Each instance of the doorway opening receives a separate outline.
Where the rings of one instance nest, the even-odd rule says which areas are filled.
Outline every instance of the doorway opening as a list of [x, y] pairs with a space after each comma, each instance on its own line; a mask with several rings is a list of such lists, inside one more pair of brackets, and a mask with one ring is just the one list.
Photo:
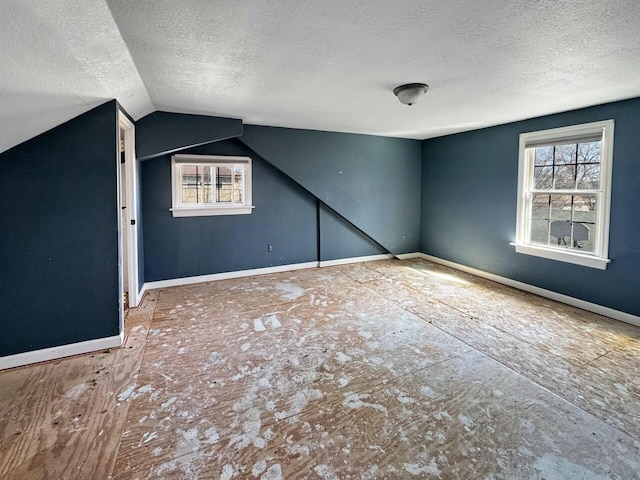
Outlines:
[[137, 188], [136, 165], [134, 141], [135, 137], [134, 125], [122, 112], [118, 112], [118, 146], [117, 150], [118, 196], [119, 238], [118, 255], [120, 294], [119, 303], [121, 328], [123, 332], [124, 324], [124, 314], [127, 308], [138, 307], [139, 299], [138, 270], [138, 236], [137, 213]]

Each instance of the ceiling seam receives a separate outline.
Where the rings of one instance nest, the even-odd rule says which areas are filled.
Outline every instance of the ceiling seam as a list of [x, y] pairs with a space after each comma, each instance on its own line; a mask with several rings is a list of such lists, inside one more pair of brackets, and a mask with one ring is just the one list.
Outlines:
[[136, 61], [133, 55], [129, 44], [123, 35], [119, 25], [108, 2], [104, 0], [105, 3], [113, 21], [123, 42], [126, 47], [128, 53], [135, 68], [137, 74], [144, 88], [152, 108], [155, 109], [152, 111], [158, 111], [158, 108], [155, 103], [150, 93], [148, 86], [140, 72]]

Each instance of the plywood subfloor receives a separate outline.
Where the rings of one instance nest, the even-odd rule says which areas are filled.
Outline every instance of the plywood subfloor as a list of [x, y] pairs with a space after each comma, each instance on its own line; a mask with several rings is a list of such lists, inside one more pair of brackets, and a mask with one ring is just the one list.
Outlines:
[[[125, 359], [126, 350], [114, 351], [105, 358], [87, 356], [1, 374], [0, 477], [17, 478], [205, 479], [262, 478], [372, 479], [377, 478], [504, 479], [640, 479], [640, 329], [496, 284], [422, 260], [389, 260], [231, 280], [158, 291], [153, 321], [127, 326], [142, 344]], [[107, 364], [119, 373], [101, 387], [102, 378], [88, 378]], [[42, 389], [36, 387], [38, 381], [50, 383]]]
[[135, 383], [144, 352], [146, 333], [151, 322], [158, 292], [151, 292], [137, 309], [129, 311], [126, 321], [127, 339], [124, 347], [11, 370], [0, 373], [0, 479], [103, 479], [109, 476], [113, 468], [120, 439], [125, 424], [129, 403], [121, 401], [122, 392]]

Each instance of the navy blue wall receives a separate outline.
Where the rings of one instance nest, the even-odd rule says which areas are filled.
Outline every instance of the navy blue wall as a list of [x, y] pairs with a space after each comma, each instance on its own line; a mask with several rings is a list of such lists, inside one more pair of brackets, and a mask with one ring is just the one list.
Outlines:
[[[422, 165], [421, 252], [431, 255], [636, 315], [640, 315], [640, 223], [637, 206], [640, 189], [640, 99], [633, 99], [450, 136], [423, 141]], [[515, 238], [519, 134], [527, 132], [597, 121], [615, 119], [615, 129], [609, 257], [613, 262], [604, 271], [516, 253], [509, 243]]]
[[320, 225], [321, 253], [320, 260], [325, 261], [346, 258], [383, 254], [388, 253], [370, 239], [365, 236], [336, 214], [322, 205], [320, 208]]
[[236, 137], [242, 135], [243, 125], [241, 120], [221, 117], [198, 115], [189, 115], [157, 111], [144, 117], [136, 122], [136, 158], [143, 160], [159, 156], [187, 148]]
[[393, 253], [415, 252], [419, 248], [420, 188], [420, 141], [374, 136], [319, 131], [245, 125], [243, 136], [239, 139], [249, 146], [261, 156], [301, 184], [316, 196]]
[[143, 187], [141, 161], [166, 155], [170, 153], [239, 136], [242, 134], [242, 121], [238, 119], [198, 115], [187, 115], [175, 113], [156, 111], [140, 119], [136, 124], [136, 164], [138, 184], [138, 209], [137, 213], [139, 288], [145, 283], [144, 232], [143, 208], [141, 199]]
[[[145, 281], [152, 281], [313, 261], [317, 260], [317, 215], [316, 200], [310, 195], [236, 141], [231, 140], [211, 144], [183, 151], [185, 153], [251, 156], [253, 161], [253, 202], [256, 207], [250, 215], [187, 217], [174, 218], [171, 214], [171, 187], [170, 154], [144, 162], [142, 167], [144, 236], [145, 240]], [[269, 253], [267, 245], [273, 245], [273, 250]]]
[[111, 101], [6, 152], [0, 154], [0, 199], [3, 206], [0, 215], [3, 232], [0, 238], [0, 302], [2, 309], [0, 320], [0, 356], [115, 335], [119, 334], [117, 244], [118, 236], [116, 170], [117, 118], [115, 101]]
[[[266, 127], [244, 126], [244, 132], [250, 135], [179, 151], [189, 153], [251, 156], [253, 160], [253, 202], [256, 207], [251, 215], [173, 218], [169, 210], [171, 203], [170, 155], [166, 154], [142, 162], [142, 212], [144, 236], [145, 282], [305, 262], [385, 253], [385, 249], [375, 242], [388, 242], [384, 246], [397, 253], [417, 251], [419, 245], [420, 171], [420, 142], [391, 138]], [[338, 211], [339, 215], [325, 206], [318, 207], [317, 197]], [[204, 129], [212, 140], [216, 139], [215, 129]], [[158, 135], [163, 136], [168, 128], [156, 125]], [[145, 135], [150, 142], [154, 131], [147, 128]], [[318, 222], [320, 226], [320, 257], [318, 257]], [[178, 114], [171, 114], [171, 122], [178, 121]], [[175, 151], [174, 142], [164, 148]], [[267, 252], [267, 245], [273, 245], [273, 252]]]

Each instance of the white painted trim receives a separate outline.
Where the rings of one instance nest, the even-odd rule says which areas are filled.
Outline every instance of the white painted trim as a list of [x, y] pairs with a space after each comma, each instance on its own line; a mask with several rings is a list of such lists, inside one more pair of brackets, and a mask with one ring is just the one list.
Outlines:
[[[154, 289], [195, 284], [237, 278], [276, 273], [321, 267], [326, 267], [353, 263], [357, 263], [394, 258], [394, 255], [388, 254], [381, 254], [358, 257], [353, 257], [341, 259], [318, 262], [317, 261], [294, 264], [228, 272], [213, 274], [187, 277], [150, 282], [145, 282], [139, 295], [141, 299], [144, 292]], [[417, 253], [397, 255], [398, 258], [417, 258], [423, 254]]]
[[606, 270], [608, 264], [611, 260], [583, 254], [569, 250], [561, 250], [554, 248], [544, 246], [530, 245], [521, 245], [514, 243], [510, 244], [515, 247], [515, 252], [570, 263], [602, 270]]
[[395, 256], [395, 257], [401, 260], [417, 258], [422, 258], [423, 253], [416, 252], [411, 253], [399, 254]]
[[355, 257], [318, 262], [307, 262], [303, 263], [261, 268], [196, 276], [150, 282], [145, 282], [138, 296], [142, 298], [145, 292], [149, 290], [202, 283], [228, 279], [238, 278], [312, 268], [325, 267], [348, 264], [388, 259], [396, 257], [400, 259], [421, 258], [423, 254], [419, 253], [409, 253], [395, 256], [390, 254], [385, 254]]
[[226, 207], [220, 206], [199, 206], [197, 207], [176, 207], [170, 209], [173, 217], [185, 217], [204, 216], [227, 215], [247, 214], [251, 214], [255, 206], [230, 206]]
[[172, 279], [159, 281], [146, 282], [143, 287], [144, 291], [155, 289], [209, 282], [237, 278], [276, 273], [305, 269], [314, 268], [318, 267], [318, 261], [269, 267], [229, 272]]
[[118, 312], [119, 332], [124, 333], [124, 307], [123, 303], [124, 281], [124, 269], [126, 268], [123, 264], [123, 238], [125, 234], [123, 231], [122, 210], [122, 173], [120, 143], [120, 132], [121, 118], [125, 116], [118, 110], [116, 118], [116, 134], [115, 138], [116, 142], [116, 156], [115, 160], [116, 176], [116, 200], [117, 222], [117, 250], [118, 288]]
[[[499, 283], [589, 311], [627, 323], [640, 326], [640, 317], [548, 290], [460, 264], [442, 259], [419, 252], [395, 255], [400, 260], [420, 258], [472, 274]], [[392, 255], [374, 255], [362, 257], [355, 257], [325, 262], [310, 262], [272, 267], [199, 276], [145, 283], [140, 292], [140, 299], [149, 290], [161, 288], [251, 276], [327, 266], [386, 259], [392, 258]]]
[[[610, 262], [608, 256], [613, 150], [615, 120], [602, 121], [534, 132], [522, 133], [519, 138], [518, 186], [515, 246], [516, 252], [605, 270]], [[550, 194], [556, 193], [573, 194], [587, 193], [597, 198], [596, 225], [596, 232], [594, 236], [594, 250], [593, 254], [577, 252], [575, 250], [554, 248], [548, 245], [540, 246], [529, 242], [531, 225], [530, 216], [532, 195], [537, 193]], [[534, 166], [533, 147], [542, 140], [551, 142], [565, 140], [572, 143], [581, 135], [602, 135], [600, 165], [600, 189], [586, 191], [574, 189], [562, 190], [554, 189], [541, 191], [533, 189]]]
[[171, 159], [177, 163], [217, 163], [236, 164], [240, 163], [251, 164], [251, 158], [247, 156], [233, 156], [211, 155], [187, 154], [174, 154]]
[[17, 354], [0, 357], [0, 370], [8, 369], [51, 360], [98, 351], [110, 348], [122, 347], [124, 340], [124, 332], [121, 332], [119, 335], [86, 341]]
[[[129, 306], [133, 308], [138, 306], [140, 298], [137, 291], [138, 279], [138, 244], [137, 225], [131, 225], [132, 220], [137, 224], [137, 179], [135, 149], [135, 127], [122, 111], [118, 111], [118, 126], [125, 130], [125, 163], [126, 201], [125, 218], [126, 232], [123, 232], [123, 238], [126, 236], [128, 247], [127, 252], [128, 260], [128, 264], [121, 267], [127, 269], [127, 276], [129, 285], [128, 298]], [[120, 161], [120, 150], [118, 145], [118, 161]], [[118, 209], [123, 214], [121, 208]]]
[[421, 253], [417, 256], [426, 260], [465, 272], [499, 283], [531, 293], [579, 308], [637, 326], [640, 326], [640, 317], [627, 313], [572, 297], [518, 281], [497, 275], [477, 269], [422, 253]]
[[147, 291], [147, 285], [145, 282], [142, 287], [138, 293], [138, 302], [140, 303], [144, 297], [144, 296]]
[[[640, 327], [640, 317], [624, 312], [616, 310], [538, 287], [467, 266], [418, 252], [395, 255], [402, 260], [416, 258], [420, 258], [481, 277], [499, 283], [589, 311]], [[140, 293], [140, 298], [148, 290], [235, 278], [244, 277], [319, 267], [323, 267], [393, 258], [390, 254], [348, 258], [323, 262], [311, 262], [223, 273], [190, 277], [145, 283]]]
[[[251, 214], [254, 207], [252, 203], [252, 158], [243, 156], [190, 155], [184, 154], [175, 154], [171, 158], [172, 198], [172, 205], [170, 209], [173, 217], [185, 217], [244, 214]], [[212, 203], [182, 204], [182, 180], [181, 167], [185, 164], [200, 165], [214, 167], [224, 165], [243, 167], [243, 203], [217, 203], [214, 196]], [[212, 185], [216, 182], [212, 178]]]
[[318, 267], [326, 267], [346, 264], [357, 263], [395, 258], [390, 254], [380, 254], [378, 255], [373, 255], [367, 256], [346, 258], [333, 260], [323, 261], [318, 262]]

